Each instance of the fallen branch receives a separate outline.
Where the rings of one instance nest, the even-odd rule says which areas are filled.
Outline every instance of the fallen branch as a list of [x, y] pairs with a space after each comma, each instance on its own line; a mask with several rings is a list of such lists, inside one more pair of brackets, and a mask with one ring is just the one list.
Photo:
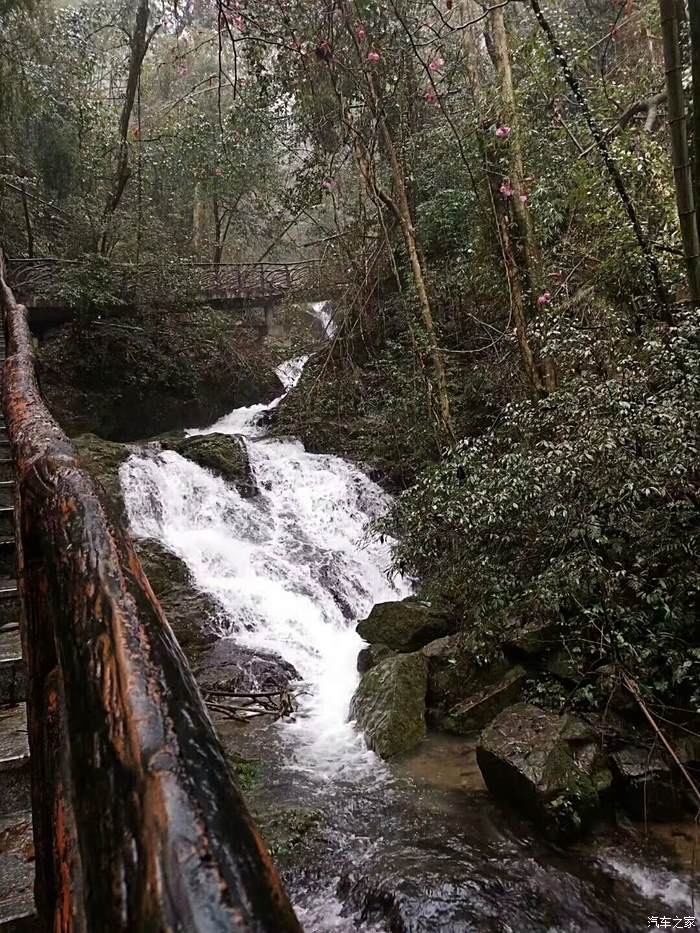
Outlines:
[[659, 726], [639, 693], [636, 683], [630, 678], [628, 674], [622, 673], [622, 679], [624, 684], [639, 706], [643, 714], [678, 768], [691, 789], [693, 795], [700, 807], [700, 791], [686, 768], [680, 760], [676, 752]]

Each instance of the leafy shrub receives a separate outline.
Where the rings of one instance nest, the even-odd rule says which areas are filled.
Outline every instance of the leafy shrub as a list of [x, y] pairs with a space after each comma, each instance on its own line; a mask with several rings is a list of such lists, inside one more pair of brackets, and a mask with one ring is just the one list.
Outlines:
[[399, 567], [422, 578], [429, 592], [450, 600], [463, 610], [487, 652], [505, 615], [532, 607], [559, 620], [567, 647], [582, 673], [613, 665], [631, 673], [654, 699], [700, 711], [700, 624], [698, 620], [699, 569], [696, 552], [700, 530], [700, 464], [698, 460], [698, 404], [700, 400], [700, 328], [694, 311], [629, 343], [613, 372], [601, 381], [581, 376], [540, 404], [522, 401], [506, 406], [499, 424], [479, 437], [463, 440], [448, 461], [423, 473], [417, 483], [396, 501], [392, 514], [381, 526], [400, 540], [395, 559]]

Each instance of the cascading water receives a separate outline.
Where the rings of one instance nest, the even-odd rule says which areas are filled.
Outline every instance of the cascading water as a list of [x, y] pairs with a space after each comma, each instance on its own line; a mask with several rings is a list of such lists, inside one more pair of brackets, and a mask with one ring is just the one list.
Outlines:
[[[201, 433], [247, 434], [245, 442], [260, 496], [245, 498], [219, 478], [173, 452], [129, 458], [121, 474], [132, 529], [137, 536], [157, 538], [187, 563], [198, 585], [217, 598], [222, 608], [219, 635], [232, 636], [243, 646], [280, 655], [298, 670], [305, 684], [300, 713], [292, 724], [297, 759], [318, 771], [351, 770], [368, 765], [372, 757], [348, 720], [349, 703], [357, 682], [355, 659], [362, 643], [351, 622], [366, 615], [375, 602], [407, 596], [410, 588], [400, 580], [390, 581], [386, 573], [390, 559], [389, 544], [364, 539], [365, 525], [385, 508], [385, 497], [380, 488], [354, 467], [337, 457], [308, 454], [298, 441], [251, 439], [265, 432], [258, 424], [263, 410], [276, 407], [283, 396], [271, 403], [237, 410]], [[305, 358], [287, 363], [278, 371], [288, 390], [300, 376]]]
[[[477, 930], [582, 931], [647, 929], [646, 913], [673, 907], [691, 911], [689, 889], [670, 883], [652, 890], [653, 867], [639, 867], [613, 850], [562, 860], [543, 845], [505, 826], [502, 816], [483, 797], [432, 795], [395, 774], [370, 753], [348, 719], [349, 703], [357, 682], [356, 659], [361, 643], [353, 625], [378, 601], [401, 598], [410, 592], [406, 581], [388, 578], [389, 544], [365, 538], [365, 527], [387, 506], [384, 492], [358, 469], [338, 457], [306, 453], [300, 441], [267, 439], [264, 412], [280, 404], [284, 395], [270, 404], [238, 409], [197, 435], [215, 432], [242, 436], [260, 494], [246, 499], [224, 481], [171, 451], [134, 455], [122, 466], [121, 479], [132, 529], [137, 536], [155, 538], [185, 561], [197, 585], [216, 598], [221, 608], [217, 634], [248, 648], [276, 654], [293, 664], [305, 682], [297, 717], [274, 727], [280, 750], [274, 774], [285, 774], [297, 798], [306, 794], [324, 808], [329, 851], [324, 864], [290, 887], [307, 933], [374, 931], [470, 933]], [[284, 365], [278, 373], [287, 391], [301, 375], [306, 357]], [[330, 318], [323, 321], [327, 334], [333, 333]]]

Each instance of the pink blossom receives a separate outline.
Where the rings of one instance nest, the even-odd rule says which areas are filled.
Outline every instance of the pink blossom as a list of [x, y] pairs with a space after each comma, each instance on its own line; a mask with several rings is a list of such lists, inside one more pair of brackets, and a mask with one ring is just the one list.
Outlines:
[[510, 198], [514, 195], [514, 190], [509, 180], [504, 180], [499, 189], [501, 195], [505, 198]]
[[433, 104], [437, 102], [438, 98], [434, 90], [431, 89], [426, 92], [425, 96], [425, 100], [430, 103]]
[[379, 53], [375, 51], [369, 52], [367, 57], [368, 61], [372, 64], [376, 64], [380, 61], [381, 57]]
[[549, 291], [545, 291], [544, 293], [537, 298], [537, 304], [540, 308], [550, 304], [552, 300], [552, 296]]
[[356, 29], [356, 34], [358, 41], [362, 41], [366, 38], [367, 34], [365, 27], [361, 24], [359, 24]]
[[526, 194], [521, 194], [520, 196], [520, 200], [523, 205], [526, 205], [528, 202], [528, 195]]
[[431, 72], [438, 72], [442, 71], [445, 65], [445, 60], [441, 57], [437, 57], [429, 63], [429, 68]]
[[496, 130], [495, 136], [499, 139], [504, 140], [508, 138], [511, 132], [511, 127], [506, 125], [500, 125]]

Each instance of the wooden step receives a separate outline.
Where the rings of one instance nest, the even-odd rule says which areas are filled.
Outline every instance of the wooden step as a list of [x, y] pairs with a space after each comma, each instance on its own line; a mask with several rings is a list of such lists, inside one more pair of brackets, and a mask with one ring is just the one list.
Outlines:
[[0, 507], [5, 507], [9, 506], [14, 507], [15, 485], [13, 480], [7, 481], [0, 481]]
[[36, 917], [34, 902], [34, 889], [35, 862], [31, 811], [21, 810], [0, 819], [0, 933], [40, 933], [41, 928]]
[[14, 507], [10, 505], [0, 505], [0, 538], [6, 538], [13, 537], [15, 533], [14, 520]]
[[14, 460], [10, 457], [0, 455], [0, 479], [6, 480], [14, 477]]
[[16, 566], [16, 543], [14, 535], [0, 538], [0, 577], [5, 577], [16, 578], [17, 569]]
[[5, 816], [19, 810], [27, 810], [31, 809], [30, 792], [29, 746], [27, 731], [26, 707], [24, 703], [0, 711], [0, 816]]
[[26, 667], [22, 655], [22, 650], [19, 626], [17, 625], [0, 631], [0, 706], [4, 707], [13, 706], [26, 700]]
[[5, 631], [17, 626], [18, 628], [20, 615], [19, 611], [20, 605], [16, 585], [13, 581], [13, 585], [5, 584], [0, 591], [0, 631]]

